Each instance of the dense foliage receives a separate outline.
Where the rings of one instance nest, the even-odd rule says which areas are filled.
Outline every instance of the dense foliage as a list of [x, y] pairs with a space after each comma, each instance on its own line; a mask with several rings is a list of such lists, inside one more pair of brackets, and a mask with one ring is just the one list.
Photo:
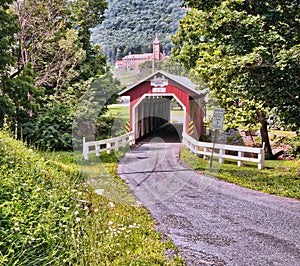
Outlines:
[[9, 9], [9, 5], [14, 1], [8, 0], [1, 0], [0, 11], [0, 24], [1, 22], [0, 31], [0, 92], [0, 126], [4, 123], [5, 114], [12, 114], [14, 110], [11, 101], [11, 97], [13, 93], [11, 92], [10, 87], [12, 86], [10, 78], [9, 79], [11, 67], [15, 62], [17, 58], [13, 56], [12, 48], [15, 44], [15, 39], [14, 37], [18, 30], [17, 17], [12, 14]]
[[200, 77], [206, 81], [221, 105], [226, 108], [228, 125], [234, 127], [240, 124], [250, 125], [260, 121], [261, 127], [262, 141], [266, 143], [268, 157], [272, 156], [268, 138], [266, 117], [269, 111], [276, 112], [287, 125], [294, 130], [299, 130], [300, 126], [299, 74], [300, 70], [299, 58], [300, 50], [300, 6], [299, 1], [285, 1], [281, 0], [263, 1], [244, 0], [206, 1], [194, 1], [186, 0], [185, 3], [189, 10], [185, 19], [181, 21], [179, 30], [173, 39], [175, 46], [173, 54], [176, 59], [195, 71]]
[[114, 61], [121, 58], [129, 53], [146, 53], [152, 51], [152, 43], [157, 33], [162, 46], [162, 50], [167, 54], [170, 54], [171, 46], [170, 35], [175, 33], [178, 27], [178, 20], [184, 17], [185, 12], [180, 6], [182, 2], [181, 0], [150, 0], [146, 1], [134, 0], [111, 0], [109, 3], [109, 7], [105, 15], [105, 21], [94, 30], [93, 39], [94, 43], [101, 43], [105, 46], [105, 51], [109, 56], [109, 61], [113, 62]]
[[[73, 1], [66, 0], [62, 1], [50, 0], [37, 1], [33, 0], [25, 1], [5, 1], [0, 9], [1, 21], [1, 40], [0, 67], [0, 111], [0, 126], [5, 125], [15, 132], [16, 136], [45, 149], [70, 149], [72, 145], [72, 122], [76, 113], [77, 105], [80, 98], [90, 89], [90, 85], [100, 80], [105, 83], [106, 78], [110, 85], [109, 89], [105, 86], [98, 86], [99, 94], [107, 95], [107, 99], [119, 90], [118, 83], [111, 76], [109, 69], [106, 64], [106, 59], [100, 46], [91, 44], [91, 33], [90, 29], [102, 22], [104, 12], [108, 5], [105, 0], [97, 1], [92, 0], [88, 1], [79, 0]], [[99, 114], [106, 103], [105, 100], [99, 108]]]
[[[81, 172], [75, 159], [70, 153], [37, 153], [0, 131], [0, 265], [96, 265], [183, 265], [182, 260], [176, 256], [168, 259], [164, 253], [166, 249], [172, 250], [176, 253], [173, 244], [169, 241], [161, 242], [161, 236], [155, 231], [154, 222], [147, 211], [143, 208], [114, 203], [96, 194], [85, 181], [84, 173], [89, 171], [89, 167], [94, 167], [96, 162], [90, 165], [85, 164], [85, 172]], [[116, 165], [117, 158], [113, 156], [102, 158], [102, 165], [110, 164]], [[114, 172], [117, 167], [110, 167]], [[118, 181], [114, 178], [116, 187]], [[101, 168], [98, 164], [97, 171]]]

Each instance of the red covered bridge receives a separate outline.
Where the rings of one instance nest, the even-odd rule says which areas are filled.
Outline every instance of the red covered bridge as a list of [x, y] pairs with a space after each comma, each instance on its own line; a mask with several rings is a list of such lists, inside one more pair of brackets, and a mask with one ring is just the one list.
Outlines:
[[135, 139], [138, 139], [149, 134], [164, 124], [170, 122], [170, 110], [171, 100], [174, 98], [183, 109], [184, 113], [183, 130], [194, 138], [198, 140], [203, 133], [204, 129], [203, 119], [204, 117], [204, 112], [202, 104], [206, 96], [206, 92], [196, 90], [196, 85], [191, 82], [188, 78], [180, 76], [173, 75], [161, 70], [159, 70], [135, 84], [128, 87], [118, 95], [123, 96], [130, 96], [130, 128], [134, 133]]

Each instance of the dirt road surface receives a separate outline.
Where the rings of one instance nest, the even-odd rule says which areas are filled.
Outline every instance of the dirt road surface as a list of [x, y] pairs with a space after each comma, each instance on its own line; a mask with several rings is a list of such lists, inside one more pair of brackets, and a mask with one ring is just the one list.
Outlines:
[[[118, 171], [120, 176], [129, 184], [131, 191], [135, 196], [150, 212], [157, 222], [157, 229], [174, 241], [188, 265], [204, 265], [269, 266], [273, 265], [284, 266], [293, 266], [300, 265], [300, 201], [269, 195], [224, 182], [195, 172], [188, 168], [179, 158], [181, 143], [169, 143], [165, 140], [160, 133], [141, 144], [131, 149], [120, 161]], [[170, 139], [175, 142], [174, 135]], [[171, 250], [168, 255], [173, 255]]]

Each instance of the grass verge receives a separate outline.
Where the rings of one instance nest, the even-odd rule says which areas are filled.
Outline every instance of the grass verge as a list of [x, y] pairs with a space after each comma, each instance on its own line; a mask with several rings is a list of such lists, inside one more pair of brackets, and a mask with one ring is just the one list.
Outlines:
[[110, 105], [108, 106], [109, 112], [109, 114], [114, 117], [117, 117], [119, 119], [123, 119], [127, 121], [129, 121], [130, 117], [130, 110], [129, 105]]
[[[111, 198], [97, 195], [88, 183], [86, 179], [89, 173], [97, 177], [100, 172], [93, 161], [85, 164], [83, 173], [78, 165], [78, 161], [74, 158], [73, 153], [41, 153], [34, 151], [0, 131], [0, 265], [122, 265], [183, 265], [182, 259], [176, 255], [171, 258], [166, 255], [166, 251], [176, 249], [169, 239], [163, 241], [163, 236], [156, 232], [155, 223], [146, 209], [119, 202], [113, 202]], [[104, 155], [102, 159], [102, 164], [111, 175], [115, 175], [116, 157]]]
[[257, 164], [248, 163], [244, 163], [244, 166], [238, 168], [236, 161], [225, 160], [225, 164], [219, 165], [215, 161], [213, 167], [210, 171], [208, 161], [191, 154], [187, 149], [183, 148], [181, 154], [181, 159], [186, 162], [191, 168], [216, 177], [220, 179], [246, 187], [271, 194], [300, 199], [300, 160], [288, 161], [265, 161], [265, 170], [257, 170]]

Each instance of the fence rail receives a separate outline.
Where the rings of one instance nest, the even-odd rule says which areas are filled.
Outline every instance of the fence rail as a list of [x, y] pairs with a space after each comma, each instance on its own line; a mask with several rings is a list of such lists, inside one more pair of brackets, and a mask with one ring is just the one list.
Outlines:
[[98, 157], [100, 152], [105, 152], [110, 153], [112, 149], [113, 150], [118, 151], [120, 147], [124, 147], [127, 145], [132, 145], [135, 143], [133, 131], [126, 134], [113, 138], [103, 140], [87, 142], [84, 136], [83, 141], [83, 158], [86, 160], [90, 159], [89, 158], [89, 154], [96, 154]]
[[[262, 148], [256, 148], [241, 146], [230, 145], [224, 144], [217, 144], [213, 145], [213, 143], [203, 142], [196, 141], [195, 139], [183, 132], [183, 138], [182, 142], [184, 146], [186, 146], [189, 151], [197, 155], [204, 155], [204, 159], [208, 159], [208, 157], [211, 157], [213, 148], [219, 152], [214, 152], [214, 156], [219, 157], [219, 162], [222, 163], [224, 162], [224, 159], [230, 159], [237, 160], [238, 166], [242, 166], [244, 161], [250, 162], [254, 162], [258, 164], [258, 169], [264, 169], [264, 144]], [[256, 154], [256, 158], [250, 157], [245, 156], [245, 152], [246, 153]], [[227, 154], [226, 155], [226, 151], [232, 151], [237, 152], [237, 155]]]

